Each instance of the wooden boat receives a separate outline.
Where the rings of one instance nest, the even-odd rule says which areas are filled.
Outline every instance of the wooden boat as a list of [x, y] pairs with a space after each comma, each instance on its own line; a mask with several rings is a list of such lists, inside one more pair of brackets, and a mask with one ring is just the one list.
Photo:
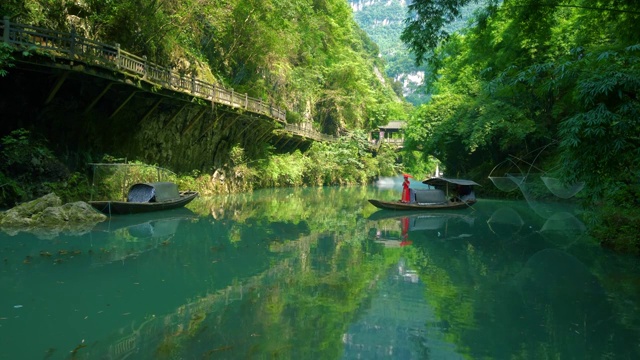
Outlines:
[[422, 190], [412, 190], [412, 202], [403, 202], [399, 200], [392, 201], [388, 201], [372, 199], [368, 200], [371, 204], [381, 209], [400, 210], [431, 210], [464, 209], [469, 207], [477, 202], [472, 186], [481, 186], [470, 180], [461, 179], [439, 178], [430, 178], [422, 182], [435, 188], [434, 189]]
[[197, 197], [198, 193], [194, 191], [189, 191], [179, 192], [176, 184], [169, 182], [157, 182], [153, 183], [141, 183], [133, 185], [129, 190], [127, 201], [89, 201], [89, 204], [97, 210], [109, 215], [114, 214], [131, 214], [165, 210], [183, 207]]
[[385, 201], [381, 200], [369, 199], [368, 201], [373, 205], [380, 209], [401, 210], [435, 210], [458, 209], [462, 209], [467, 208], [471, 206], [476, 203], [476, 201], [458, 202], [447, 201], [446, 203], [438, 204], [410, 203], [404, 203], [398, 200], [392, 201]]

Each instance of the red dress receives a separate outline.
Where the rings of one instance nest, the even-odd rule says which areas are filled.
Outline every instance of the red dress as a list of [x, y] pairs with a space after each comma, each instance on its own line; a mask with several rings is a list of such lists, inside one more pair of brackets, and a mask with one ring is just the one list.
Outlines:
[[409, 181], [406, 177], [403, 183], [403, 189], [401, 201], [403, 202], [407, 202], [407, 203], [411, 201], [410, 196], [410, 191], [409, 186], [410, 182]]
[[411, 245], [412, 241], [408, 239], [409, 223], [409, 219], [408, 217], [404, 217], [403, 219], [402, 217], [402, 235], [403, 239], [400, 244], [400, 246], [404, 246]]

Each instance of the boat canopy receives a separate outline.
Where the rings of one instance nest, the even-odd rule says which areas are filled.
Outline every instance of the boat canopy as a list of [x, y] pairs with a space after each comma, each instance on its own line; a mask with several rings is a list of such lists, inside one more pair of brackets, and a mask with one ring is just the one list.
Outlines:
[[130, 187], [127, 199], [128, 202], [142, 203], [151, 202], [160, 202], [178, 199], [180, 198], [180, 194], [178, 190], [177, 184], [170, 182], [156, 182], [152, 183], [138, 183]]
[[415, 196], [415, 202], [422, 204], [439, 204], [446, 203], [447, 199], [444, 191], [437, 189], [430, 189], [426, 190], [414, 190]]
[[421, 182], [435, 187], [444, 186], [448, 184], [452, 184], [466, 186], [482, 186], [471, 180], [436, 177], [425, 180]]

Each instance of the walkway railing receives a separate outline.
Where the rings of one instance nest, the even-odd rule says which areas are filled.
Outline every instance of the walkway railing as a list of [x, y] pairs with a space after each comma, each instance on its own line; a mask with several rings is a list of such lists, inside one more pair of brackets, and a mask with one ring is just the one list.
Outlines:
[[403, 146], [404, 140], [403, 138], [384, 138], [382, 142], [382, 143], [386, 143], [392, 145], [399, 146]]
[[307, 127], [297, 124], [286, 124], [284, 129], [294, 134], [307, 137], [317, 141], [333, 141], [337, 139], [333, 136], [321, 133]]
[[397, 148], [402, 148], [404, 145], [404, 139], [402, 138], [383, 138], [382, 140], [376, 139], [371, 140], [371, 145], [377, 147], [384, 143]]
[[282, 123], [286, 123], [286, 110], [275, 106], [259, 99], [250, 97], [246, 94], [237, 93], [199, 79], [194, 76], [188, 77], [173, 70], [147, 61], [146, 56], [140, 57], [122, 50], [118, 44], [112, 45], [99, 42], [77, 36], [75, 32], [64, 33], [48, 29], [10, 22], [9, 17], [5, 17], [0, 25], [2, 32], [2, 41], [8, 44], [29, 47], [34, 46], [40, 49], [54, 51], [57, 56], [69, 59], [116, 69], [121, 72], [137, 75], [146, 81], [174, 91], [189, 94], [212, 102], [246, 110], [255, 113], [268, 116]]

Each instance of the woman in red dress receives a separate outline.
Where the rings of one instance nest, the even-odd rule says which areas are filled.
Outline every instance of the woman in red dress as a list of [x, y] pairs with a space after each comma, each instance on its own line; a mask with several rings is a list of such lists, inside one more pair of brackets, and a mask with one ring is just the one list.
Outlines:
[[404, 178], [402, 196], [401, 201], [405, 203], [407, 203], [411, 201], [410, 196], [410, 192], [411, 194], [409, 187], [410, 183], [409, 179], [410, 175], [406, 174], [404, 174]]

